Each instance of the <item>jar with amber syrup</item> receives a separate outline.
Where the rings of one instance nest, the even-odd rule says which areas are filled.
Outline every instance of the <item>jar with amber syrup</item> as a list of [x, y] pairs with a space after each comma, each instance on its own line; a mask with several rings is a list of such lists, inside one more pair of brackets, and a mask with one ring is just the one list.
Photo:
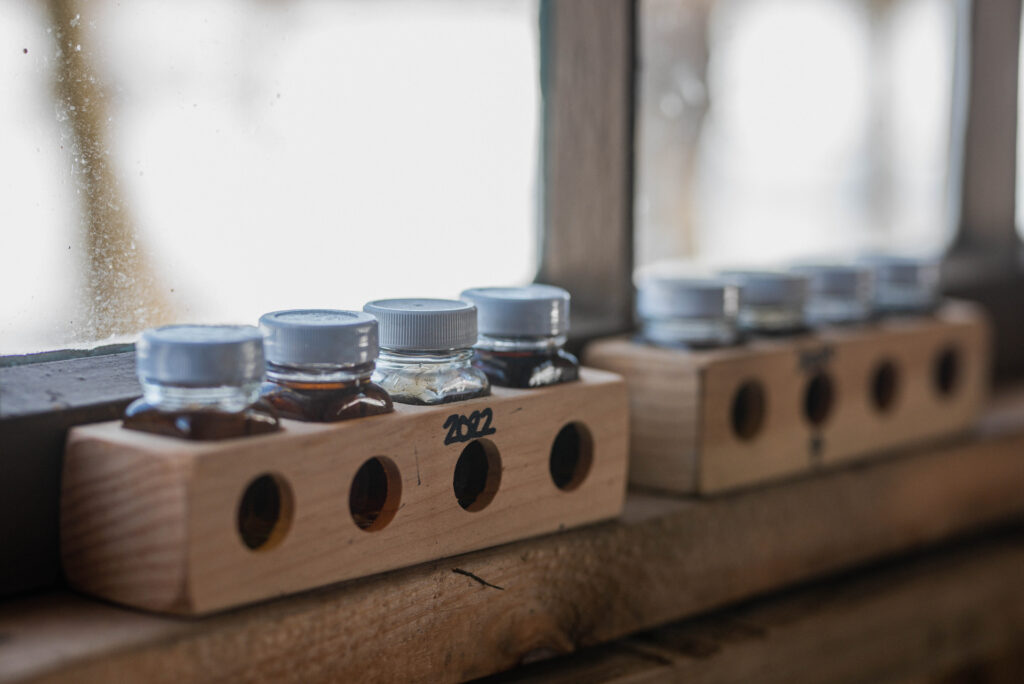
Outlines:
[[264, 377], [264, 358], [263, 335], [253, 326], [201, 325], [174, 325], [144, 331], [136, 346], [136, 366], [144, 395], [126, 408], [124, 428], [193, 440], [217, 440], [273, 432], [280, 428], [274, 408], [260, 400], [260, 386]]
[[261, 317], [259, 323], [265, 338], [266, 368], [267, 381], [262, 388], [263, 398], [277, 409], [281, 417], [312, 422], [333, 422], [391, 412], [394, 406], [388, 393], [371, 379], [378, 353], [378, 323], [372, 316], [361, 312], [320, 309], [274, 311]]

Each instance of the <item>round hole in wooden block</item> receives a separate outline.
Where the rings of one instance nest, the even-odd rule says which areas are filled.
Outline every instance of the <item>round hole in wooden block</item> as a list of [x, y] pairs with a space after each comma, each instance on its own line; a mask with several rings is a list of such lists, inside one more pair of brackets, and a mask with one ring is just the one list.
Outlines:
[[589, 430], [582, 422], [570, 422], [559, 431], [552, 445], [549, 461], [549, 471], [555, 485], [564, 492], [576, 489], [586, 478], [592, 465], [593, 453], [593, 439]]
[[871, 378], [870, 393], [872, 404], [878, 412], [885, 413], [891, 410], [895, 403], [899, 391], [900, 375], [898, 368], [895, 363], [889, 360], [883, 360], [876, 365]]
[[933, 363], [933, 380], [936, 391], [942, 397], [951, 397], [956, 391], [960, 381], [962, 360], [960, 350], [953, 346], [947, 346], [940, 351]]
[[767, 404], [766, 394], [762, 384], [755, 380], [747, 380], [741, 384], [734, 394], [731, 410], [731, 423], [734, 434], [742, 440], [751, 440], [757, 436], [763, 427]]
[[279, 544], [286, 535], [291, 523], [293, 508], [293, 500], [290, 486], [282, 476], [274, 473], [265, 473], [253, 479], [244, 490], [237, 509], [237, 529], [241, 539], [248, 549], [261, 551], [268, 550]]
[[453, 479], [453, 490], [460, 506], [467, 511], [475, 512], [485, 509], [493, 499], [500, 485], [502, 467], [497, 447], [488, 439], [478, 439], [469, 443], [462, 451], [456, 464]]
[[390, 458], [378, 456], [369, 459], [362, 464], [352, 481], [349, 494], [349, 506], [352, 519], [359, 528], [368, 532], [380, 530], [389, 524], [400, 507], [401, 491], [401, 476], [397, 466]]
[[813, 375], [806, 385], [804, 397], [804, 416], [814, 426], [822, 425], [831, 416], [835, 398], [835, 393], [832, 379], [827, 373], [819, 371]]

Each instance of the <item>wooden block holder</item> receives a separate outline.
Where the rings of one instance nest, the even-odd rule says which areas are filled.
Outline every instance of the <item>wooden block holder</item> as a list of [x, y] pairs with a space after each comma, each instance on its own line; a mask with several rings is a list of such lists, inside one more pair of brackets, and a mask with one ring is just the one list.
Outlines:
[[[620, 513], [625, 495], [628, 431], [627, 392], [622, 378], [607, 372], [583, 368], [580, 381], [530, 390], [494, 388], [490, 397], [431, 407], [396, 405], [395, 413], [327, 425], [284, 420], [280, 433], [212, 442], [194, 442], [123, 429], [119, 421], [73, 428], [69, 435], [63, 477], [61, 507], [62, 556], [68, 581], [79, 590], [123, 604], [160, 612], [197, 615], [614, 517]], [[376, 476], [376, 497], [349, 499], [353, 482], [359, 472]], [[463, 488], [476, 496], [458, 501], [453, 483], [458, 463]], [[260, 512], [263, 529], [241, 522], [253, 510]], [[352, 508], [372, 500], [376, 519]]]
[[621, 337], [597, 341], [585, 349], [585, 363], [622, 374], [629, 385], [631, 416], [630, 483], [672, 492], [710, 494], [784, 477], [885, 452], [895, 448], [961, 432], [974, 423], [987, 392], [989, 376], [988, 323], [978, 307], [961, 302], [947, 302], [934, 315], [892, 317], [864, 326], [831, 328], [793, 337], [755, 340], [737, 347], [697, 351], [662, 349]]

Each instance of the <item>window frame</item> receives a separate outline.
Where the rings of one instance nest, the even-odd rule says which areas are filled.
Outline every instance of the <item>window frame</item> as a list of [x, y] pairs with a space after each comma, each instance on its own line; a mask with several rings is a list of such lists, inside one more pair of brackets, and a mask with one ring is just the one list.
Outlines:
[[1016, 229], [1016, 184], [1018, 117], [1018, 84], [1021, 2], [986, 2], [962, 0], [958, 4], [959, 15], [954, 103], [960, 103], [954, 117], [951, 161], [951, 201], [958, 202], [956, 232], [943, 264], [943, 288], [947, 295], [975, 300], [987, 309], [992, 323], [994, 360], [994, 379], [998, 385], [1024, 378], [1024, 320], [1020, 315], [1019, 293], [1024, 291], [1021, 242]]

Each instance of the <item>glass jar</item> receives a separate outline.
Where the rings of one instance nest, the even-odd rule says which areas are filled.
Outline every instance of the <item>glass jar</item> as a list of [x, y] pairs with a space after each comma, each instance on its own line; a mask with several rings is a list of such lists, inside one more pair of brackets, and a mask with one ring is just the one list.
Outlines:
[[685, 277], [666, 275], [651, 275], [638, 280], [636, 306], [640, 324], [640, 335], [643, 340], [659, 346], [694, 348], [711, 348], [735, 344], [739, 339], [737, 320], [740, 298], [740, 289], [736, 284], [721, 278]]
[[885, 254], [874, 254], [861, 257], [858, 262], [872, 269], [874, 276], [874, 305], [877, 312], [883, 314], [914, 313], [928, 313], [937, 308], [941, 297], [940, 288], [940, 264], [938, 258]]
[[806, 313], [808, 323], [813, 326], [830, 325], [843, 325], [860, 323], [870, 320], [874, 312], [873, 299], [873, 275], [871, 269], [862, 265], [839, 263], [835, 264], [826, 263], [822, 264], [803, 264], [792, 267], [791, 271], [808, 277], [808, 299]]
[[577, 380], [579, 376], [579, 361], [563, 349], [568, 334], [570, 294], [562, 288], [540, 284], [523, 287], [502, 287], [476, 288], [463, 291], [460, 296], [477, 307], [479, 337], [474, 349], [474, 365], [485, 373], [494, 385], [519, 388], [537, 387]]
[[380, 353], [373, 379], [387, 391], [394, 401], [405, 404], [426, 405], [442, 404], [490, 395], [490, 385], [486, 374], [472, 365], [472, 346], [477, 342], [477, 310], [473, 305], [463, 301], [436, 299], [392, 299], [372, 301], [364, 306], [364, 311], [374, 316], [379, 323]]
[[273, 432], [280, 428], [274, 408], [259, 399], [259, 389], [264, 377], [263, 336], [257, 328], [250, 326], [173, 325], [144, 331], [136, 346], [136, 366], [144, 395], [126, 408], [124, 428], [194, 440], [214, 440]]
[[722, 272], [720, 276], [732, 282], [741, 288], [742, 294], [738, 315], [738, 323], [741, 330], [756, 335], [785, 335], [798, 333], [808, 328], [805, 315], [809, 279], [803, 275], [781, 271], [753, 270], [734, 270]]
[[378, 323], [371, 315], [360, 312], [316, 309], [272, 312], [261, 317], [259, 323], [265, 338], [266, 370], [267, 380], [262, 389], [263, 398], [274, 406], [282, 417], [311, 422], [331, 422], [376, 415], [393, 411], [393, 405], [388, 393], [371, 379], [378, 353]]

